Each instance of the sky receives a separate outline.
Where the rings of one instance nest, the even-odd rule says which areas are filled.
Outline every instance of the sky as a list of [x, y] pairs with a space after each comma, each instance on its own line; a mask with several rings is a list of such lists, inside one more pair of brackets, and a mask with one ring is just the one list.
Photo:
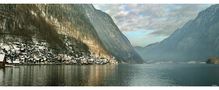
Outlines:
[[94, 6], [95, 8], [105, 12], [111, 16], [116, 24], [122, 32], [129, 40], [133, 46], [141, 46], [143, 47], [156, 42], [159, 42], [171, 35], [173, 32], [179, 28], [181, 28], [184, 24], [190, 20], [194, 19], [198, 14], [201, 11], [205, 9], [211, 5], [203, 4], [184, 4], [186, 5], [180, 4], [95, 4]]

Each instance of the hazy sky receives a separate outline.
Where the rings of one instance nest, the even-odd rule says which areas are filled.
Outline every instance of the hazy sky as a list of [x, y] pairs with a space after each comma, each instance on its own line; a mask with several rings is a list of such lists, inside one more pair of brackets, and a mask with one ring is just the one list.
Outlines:
[[171, 34], [178, 28], [182, 27], [187, 21], [195, 18], [199, 12], [205, 9], [211, 5], [204, 5], [194, 4], [196, 5], [190, 4], [186, 5], [178, 4], [174, 5], [172, 4], [98, 4], [93, 6], [96, 6], [94, 7], [101, 10], [107, 13], [112, 17], [114, 21], [123, 33], [129, 40], [133, 46], [145, 46], [152, 43], [161, 41], [162, 40], [166, 38]]

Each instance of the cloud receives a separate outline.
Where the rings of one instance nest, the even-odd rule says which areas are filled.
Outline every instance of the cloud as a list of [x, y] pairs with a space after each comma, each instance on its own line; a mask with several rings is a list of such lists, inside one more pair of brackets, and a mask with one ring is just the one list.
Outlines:
[[[210, 5], [190, 4], [185, 5], [181, 4], [175, 4], [177, 5], [171, 4], [101, 4], [93, 5], [97, 8], [109, 14], [113, 19], [122, 32], [127, 32], [139, 30], [143, 30], [148, 31], [146, 30], [154, 31], [149, 34], [149, 35], [143, 37], [148, 38], [149, 36], [162, 37], [166, 37], [173, 33], [177, 28], [181, 28], [184, 24], [190, 20], [195, 18], [201, 10], [203, 10], [206, 8], [210, 6]], [[134, 37], [127, 36], [129, 39]]]

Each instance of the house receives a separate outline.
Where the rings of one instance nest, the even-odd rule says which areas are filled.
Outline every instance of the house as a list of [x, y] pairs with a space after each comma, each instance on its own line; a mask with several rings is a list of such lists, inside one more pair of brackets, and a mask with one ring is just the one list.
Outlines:
[[5, 54], [0, 54], [0, 68], [4, 68], [5, 66]]
[[19, 64], [20, 62], [17, 58], [14, 62], [13, 60], [13, 64]]

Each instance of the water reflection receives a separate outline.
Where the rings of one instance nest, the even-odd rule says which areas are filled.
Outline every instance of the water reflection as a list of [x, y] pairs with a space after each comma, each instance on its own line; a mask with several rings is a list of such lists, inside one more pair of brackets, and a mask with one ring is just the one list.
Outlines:
[[12, 67], [8, 67], [4, 69], [0, 69], [0, 85], [17, 86], [103, 86], [101, 85], [108, 86], [164, 86], [170, 86], [174, 85], [181, 86], [188, 86], [193, 85], [197, 86], [204, 85], [219, 85], [219, 72], [218, 74], [219, 67], [218, 65], [190, 64], [164, 64], [160, 65], [156, 64], [120, 64], [118, 65], [82, 65], [84, 66], [76, 65], [35, 65], [31, 66], [31, 65]]
[[15, 86], [20, 85], [24, 86], [29, 85], [40, 85], [46, 86], [44, 85], [51, 86], [55, 86], [57, 85], [62, 86], [67, 85], [68, 86], [89, 85], [106, 85], [106, 84], [110, 85], [109, 82], [111, 82], [112, 79], [109, 78], [116, 78], [115, 73], [117, 70], [117, 65], [89, 65], [85, 66], [73, 65], [37, 65], [31, 66], [29, 65], [25, 66], [9, 67], [4, 69], [6, 70], [0, 69], [0, 85], [10, 85]]

